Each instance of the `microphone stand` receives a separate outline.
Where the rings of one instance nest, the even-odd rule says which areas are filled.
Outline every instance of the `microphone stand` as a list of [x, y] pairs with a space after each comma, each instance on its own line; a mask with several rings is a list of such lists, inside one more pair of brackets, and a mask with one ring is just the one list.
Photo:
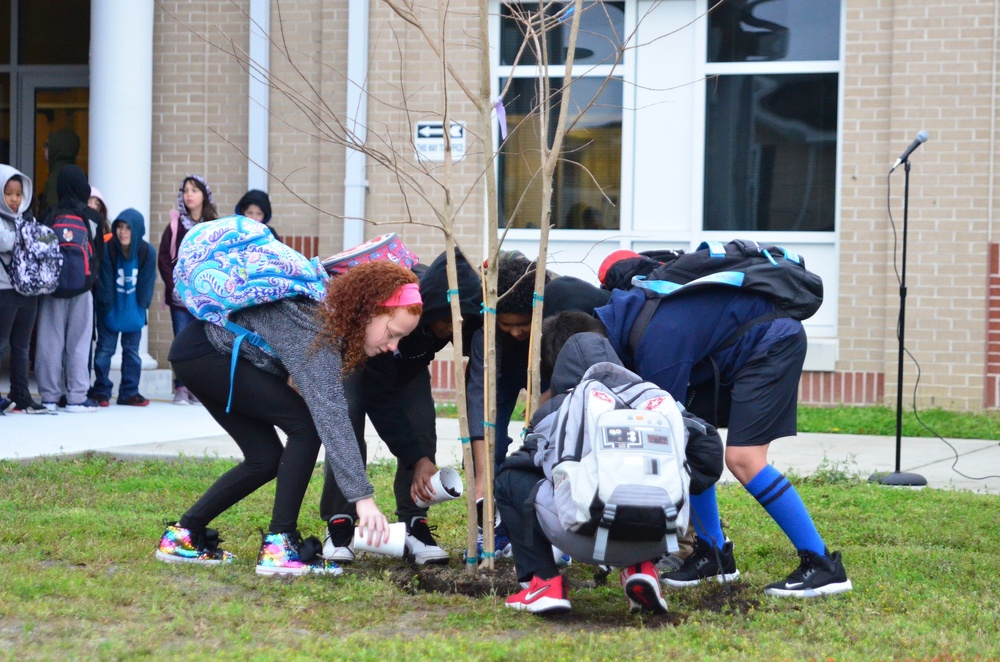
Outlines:
[[896, 420], [895, 471], [891, 473], [876, 473], [869, 477], [869, 481], [889, 486], [907, 486], [911, 487], [926, 486], [928, 481], [922, 476], [916, 473], [900, 472], [902, 425], [904, 358], [905, 306], [907, 292], [906, 287], [906, 261], [908, 218], [908, 206], [910, 163], [908, 159], [903, 162], [905, 170], [902, 253], [902, 268], [899, 293], [900, 303], [900, 309], [898, 321], [898, 358]]

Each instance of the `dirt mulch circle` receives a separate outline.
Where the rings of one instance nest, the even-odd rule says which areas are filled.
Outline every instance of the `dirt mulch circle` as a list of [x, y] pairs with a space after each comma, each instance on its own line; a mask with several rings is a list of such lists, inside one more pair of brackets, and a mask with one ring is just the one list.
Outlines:
[[[617, 609], [597, 614], [574, 606], [574, 611], [546, 617], [546, 621], [558, 626], [570, 628], [586, 623], [589, 627], [611, 628], [634, 627], [656, 628], [676, 626], [686, 621], [689, 613], [698, 611], [747, 615], [752, 610], [760, 608], [759, 590], [742, 582], [735, 582], [725, 586], [710, 581], [707, 585], [683, 591], [664, 589], [669, 608], [668, 613], [661, 615], [643, 614], [639, 617]], [[456, 564], [441, 566], [397, 565], [389, 571], [390, 580], [402, 590], [412, 595], [425, 594], [461, 595], [473, 598], [480, 598], [493, 595], [503, 598], [521, 590], [511, 566], [504, 564], [491, 571], [482, 571], [474, 575], [467, 573], [465, 568]], [[571, 592], [593, 589], [608, 582], [608, 576], [595, 570], [591, 578], [591, 572], [577, 570], [571, 580]], [[612, 578], [617, 583], [617, 572], [612, 572]]]

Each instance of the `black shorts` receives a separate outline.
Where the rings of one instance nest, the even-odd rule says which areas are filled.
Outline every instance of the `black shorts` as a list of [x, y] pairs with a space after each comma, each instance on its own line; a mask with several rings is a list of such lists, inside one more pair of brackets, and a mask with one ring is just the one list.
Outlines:
[[767, 444], [777, 438], [797, 435], [797, 402], [798, 388], [807, 347], [807, 337], [804, 329], [800, 328], [796, 334], [779, 341], [763, 354], [750, 360], [738, 371], [732, 387], [727, 438], [727, 446], [757, 446]]

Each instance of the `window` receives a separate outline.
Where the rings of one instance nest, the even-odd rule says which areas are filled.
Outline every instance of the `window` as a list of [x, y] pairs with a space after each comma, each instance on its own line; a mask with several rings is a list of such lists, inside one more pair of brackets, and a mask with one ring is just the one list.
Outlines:
[[840, 0], [711, 0], [707, 43], [704, 190], [704, 230], [786, 231], [835, 231], [835, 216], [840, 55]]
[[[570, 3], [547, 3], [546, 12], [554, 24], [544, 35], [549, 68], [552, 99], [548, 130], [550, 145], [561, 103], [569, 104], [567, 131], [553, 182], [552, 223], [555, 228], [578, 229], [615, 229], [619, 228], [618, 202], [621, 184], [623, 82], [614, 72], [620, 58], [624, 26], [624, 3], [586, 2], [582, 13], [571, 85], [565, 86], [565, 61], [571, 22], [556, 20]], [[510, 134], [500, 149], [498, 167], [500, 219], [501, 227], [538, 228], [542, 210], [539, 149], [541, 132], [537, 83], [538, 69], [535, 54], [525, 47], [525, 21], [534, 18], [538, 6], [532, 3], [501, 5], [500, 38], [501, 90], [510, 83], [503, 100]]]

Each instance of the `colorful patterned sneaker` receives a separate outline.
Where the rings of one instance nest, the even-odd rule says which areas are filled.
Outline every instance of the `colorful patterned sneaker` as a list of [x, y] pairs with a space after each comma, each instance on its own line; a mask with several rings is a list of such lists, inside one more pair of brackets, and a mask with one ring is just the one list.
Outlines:
[[308, 574], [317, 574], [337, 576], [343, 573], [342, 568], [334, 562], [324, 559], [321, 554], [322, 545], [317, 538], [311, 537], [303, 541], [298, 531], [291, 533], [269, 533], [264, 535], [256, 568], [256, 575], [289, 575], [296, 576]]
[[411, 560], [418, 565], [427, 564], [447, 564], [449, 560], [448, 552], [439, 546], [432, 533], [437, 528], [429, 526], [425, 517], [415, 515], [407, 526], [405, 545], [404, 558]]
[[549, 580], [543, 580], [537, 576], [533, 576], [528, 586], [521, 591], [508, 597], [505, 602], [505, 606], [521, 611], [526, 611], [533, 614], [546, 615], [567, 612], [571, 607], [566, 595], [564, 580], [561, 575], [557, 575]]
[[88, 398], [81, 403], [71, 404], [66, 404], [66, 409], [67, 413], [90, 413], [95, 412], [99, 409], [99, 404], [95, 399]]
[[[120, 397], [116, 400], [116, 404], [142, 407], [150, 405], [150, 401], [142, 396], [143, 395], [137, 393], [135, 395], [124, 398]], [[99, 406], [107, 406], [106, 404], [102, 404]]]
[[221, 541], [217, 531], [210, 529], [205, 529], [203, 533], [192, 536], [192, 531], [176, 525], [168, 525], [161, 539], [155, 555], [159, 560], [169, 563], [193, 563], [205, 565], [215, 565], [232, 562], [234, 558], [230, 552], [219, 549], [218, 545]]
[[764, 590], [765, 594], [780, 597], [792, 597], [809, 598], [836, 594], [853, 590], [852, 583], [847, 577], [839, 552], [830, 553], [828, 549], [823, 556], [807, 550], [798, 550], [801, 561], [799, 567], [784, 580], [770, 584]]
[[661, 593], [659, 576], [655, 565], [650, 560], [642, 563], [623, 568], [620, 575], [620, 581], [628, 602], [631, 613], [646, 612], [662, 614], [667, 612], [667, 605]]
[[696, 537], [694, 551], [684, 562], [681, 567], [677, 570], [661, 574], [661, 578], [670, 586], [682, 588], [696, 585], [706, 579], [714, 578], [721, 583], [732, 581], [739, 577], [739, 572], [736, 566], [733, 553], [733, 544], [731, 540], [727, 540], [721, 549], [716, 549], [708, 542]]
[[340, 514], [332, 516], [327, 525], [327, 533], [323, 548], [323, 558], [344, 565], [352, 563], [355, 557], [353, 548], [354, 540], [354, 520], [350, 515]]

